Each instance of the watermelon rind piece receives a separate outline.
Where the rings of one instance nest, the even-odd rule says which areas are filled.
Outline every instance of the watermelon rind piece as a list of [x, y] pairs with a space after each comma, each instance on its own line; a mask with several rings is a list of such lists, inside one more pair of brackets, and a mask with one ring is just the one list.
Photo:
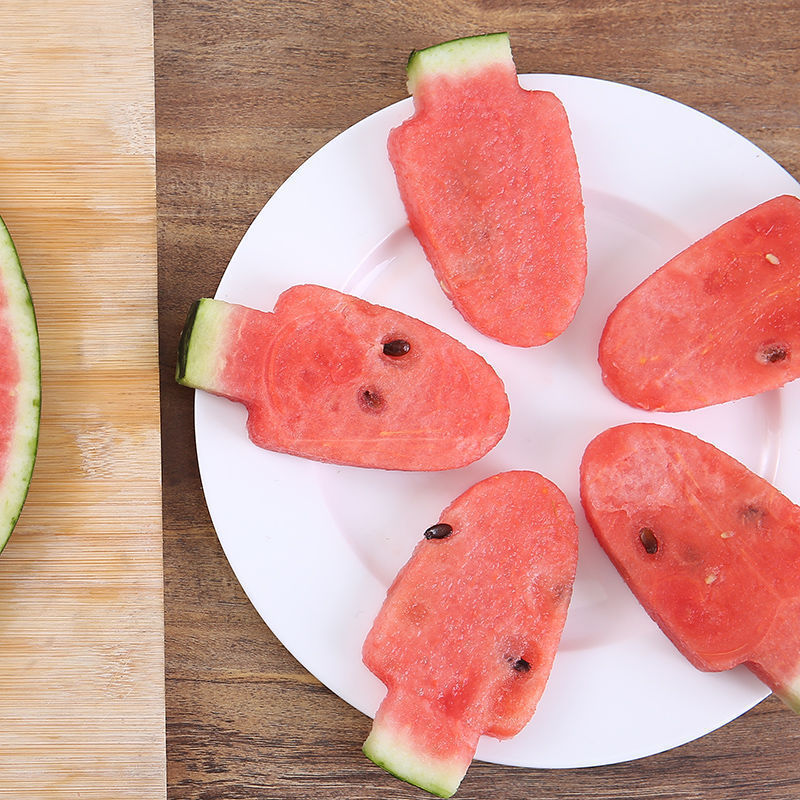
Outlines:
[[407, 67], [407, 83], [409, 94], [414, 94], [421, 80], [432, 76], [445, 74], [454, 77], [480, 71], [489, 64], [506, 63], [515, 70], [508, 33], [501, 32], [460, 38], [441, 43], [421, 50], [413, 50], [409, 57]]
[[394, 776], [439, 797], [448, 798], [456, 792], [471, 762], [469, 758], [466, 764], [460, 761], [454, 762], [436, 758], [414, 746], [412, 739], [405, 739], [402, 734], [402, 729], [398, 730], [395, 726], [381, 725], [381, 720], [377, 718], [362, 748], [365, 755], [374, 763]]
[[[769, 645], [756, 655], [747, 665], [757, 676], [772, 689], [774, 695], [796, 714], [800, 714], [800, 648], [800, 638], [797, 634], [796, 613], [789, 612], [789, 632], [783, 631], [780, 637], [786, 645], [786, 649], [773, 646], [773, 642], [766, 637]], [[787, 668], [785, 661], [792, 658], [792, 653], [794, 657], [792, 665]]]
[[176, 371], [176, 381], [182, 385], [212, 392], [219, 390], [216, 379], [219, 369], [224, 339], [221, 335], [232, 309], [229, 304], [204, 297], [193, 303], [184, 326], [179, 344]]
[[800, 675], [798, 675], [793, 682], [782, 691], [776, 693], [785, 704], [793, 711], [798, 714], [800, 714]]
[[4, 322], [11, 334], [12, 348], [16, 353], [19, 370], [19, 375], [11, 393], [15, 406], [15, 414], [5, 467], [0, 475], [0, 551], [4, 548], [18, 520], [29, 489], [38, 446], [41, 398], [41, 372], [39, 339], [35, 313], [30, 291], [14, 244], [5, 223], [0, 218], [0, 297], [5, 296], [5, 305], [0, 307], [0, 322]]

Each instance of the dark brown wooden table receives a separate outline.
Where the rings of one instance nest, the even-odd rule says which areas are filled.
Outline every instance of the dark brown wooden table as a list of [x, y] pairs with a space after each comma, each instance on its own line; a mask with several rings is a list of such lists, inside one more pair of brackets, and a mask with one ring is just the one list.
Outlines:
[[[155, 0], [155, 27], [162, 393], [168, 788], [170, 798], [421, 798], [428, 795], [389, 777], [366, 760], [359, 749], [371, 722], [327, 690], [292, 658], [251, 607], [222, 553], [206, 510], [194, 451], [192, 393], [173, 383], [175, 351], [184, 316], [193, 298], [212, 295], [237, 243], [263, 204], [296, 167], [331, 138], [364, 116], [406, 96], [403, 66], [409, 50], [466, 34], [508, 29], [519, 71], [578, 74], [623, 82], [672, 97], [707, 113], [745, 135], [800, 178], [800, 6], [796, 0], [677, 2], [579, 0], [575, 2], [418, 2], [227, 0]], [[457, 796], [465, 798], [596, 800], [659, 798], [663, 800], [798, 800], [800, 796], [800, 720], [770, 697], [744, 716], [692, 743], [640, 761], [582, 770], [529, 770], [474, 763]]]

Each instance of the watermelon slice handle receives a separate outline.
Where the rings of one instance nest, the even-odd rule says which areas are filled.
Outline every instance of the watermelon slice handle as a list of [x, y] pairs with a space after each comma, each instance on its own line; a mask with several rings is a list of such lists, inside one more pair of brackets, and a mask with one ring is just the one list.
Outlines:
[[399, 779], [423, 789], [437, 796], [447, 798], [455, 793], [468, 769], [479, 738], [476, 731], [463, 730], [464, 736], [460, 737], [453, 729], [452, 723], [431, 704], [418, 703], [415, 724], [440, 731], [442, 750], [441, 758], [432, 752], [421, 750], [416, 732], [399, 721], [404, 718], [403, 708], [410, 701], [405, 693], [398, 690], [389, 692], [376, 715], [371, 731], [362, 748], [365, 755], [377, 765]]
[[[777, 677], [777, 673], [760, 663], [754, 661], [747, 664], [750, 670], [764, 683], [772, 689], [773, 693], [791, 710], [796, 714], [800, 714], [800, 665], [793, 679], [789, 681], [782, 680]], [[765, 657], [763, 662], [768, 663]]]
[[420, 79], [435, 74], [456, 77], [478, 71], [488, 65], [505, 63], [515, 75], [515, 70], [508, 32], [499, 32], [459, 38], [441, 43], [419, 50], [412, 50], [409, 56], [406, 69], [408, 91], [413, 96], [420, 86]]
[[176, 379], [178, 383], [184, 384], [186, 378], [188, 353], [193, 328], [201, 301], [197, 300], [192, 305], [188, 313], [181, 335], [179, 343], [177, 360], [176, 375]]
[[224, 394], [232, 399], [244, 400], [244, 398], [229, 392], [223, 378], [222, 372], [225, 362], [224, 338], [226, 330], [235, 322], [238, 307], [215, 299], [203, 298], [194, 302], [190, 309], [179, 342], [176, 370], [176, 381], [182, 385], [218, 394]]
[[800, 714], [800, 623], [800, 598], [793, 601], [785, 603], [776, 615], [771, 627], [747, 664], [748, 668], [758, 677], [794, 712]]

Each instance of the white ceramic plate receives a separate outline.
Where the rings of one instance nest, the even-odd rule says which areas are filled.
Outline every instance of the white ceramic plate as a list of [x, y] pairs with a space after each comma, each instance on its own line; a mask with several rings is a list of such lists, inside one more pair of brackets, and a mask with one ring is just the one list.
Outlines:
[[504, 379], [513, 413], [506, 437], [485, 458], [467, 468], [443, 473], [399, 473], [330, 466], [260, 450], [247, 441], [244, 407], [199, 392], [196, 401], [196, 438], [202, 480], [212, 520], [231, 566], [258, 612], [290, 652], [327, 687], [367, 715], [374, 715], [385, 689], [361, 663], [360, 648], [391, 580], [425, 530], [454, 497], [478, 480], [505, 469], [524, 468], [540, 472], [565, 490], [581, 525], [579, 568], [570, 612], [550, 681], [531, 724], [509, 741], [480, 740], [478, 759], [532, 767], [573, 767], [606, 764], [649, 755], [688, 742], [732, 720], [762, 699], [768, 692], [743, 666], [725, 674], [701, 674], [683, 659], [641, 609], [593, 539], [578, 502], [578, 466], [584, 448], [593, 436], [615, 423], [648, 419], [684, 428], [722, 448], [799, 500], [800, 424], [787, 411], [799, 407], [800, 385], [697, 412], [662, 415], [637, 411], [619, 402], [604, 388], [595, 359], [603, 322], [618, 300], [667, 259], [726, 220], [777, 194], [800, 194], [800, 186], [786, 171], [744, 138], [703, 114], [663, 97], [618, 84], [574, 76], [521, 75], [524, 87], [552, 90], [562, 99], [571, 121], [584, 189], [589, 251], [589, 271], [584, 300], [573, 323], [559, 338], [541, 348], [517, 349], [494, 342], [470, 328], [445, 298], [408, 226], [385, 150], [388, 131], [413, 112], [410, 99], [383, 109], [338, 136], [302, 165], [271, 198], [242, 240], [219, 286], [218, 298], [270, 310], [282, 289], [308, 281], [343, 290], [431, 322], [484, 356]]

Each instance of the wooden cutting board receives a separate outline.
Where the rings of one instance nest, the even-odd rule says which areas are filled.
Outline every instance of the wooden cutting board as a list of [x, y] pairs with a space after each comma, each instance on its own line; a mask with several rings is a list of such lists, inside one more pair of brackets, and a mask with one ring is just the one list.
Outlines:
[[156, 799], [165, 797], [164, 676], [158, 370], [152, 7], [150, 0], [3, 0], [0, 9], [0, 210], [13, 236], [33, 294], [41, 340], [43, 399], [39, 451], [30, 493], [15, 532], [0, 559], [0, 798]]

